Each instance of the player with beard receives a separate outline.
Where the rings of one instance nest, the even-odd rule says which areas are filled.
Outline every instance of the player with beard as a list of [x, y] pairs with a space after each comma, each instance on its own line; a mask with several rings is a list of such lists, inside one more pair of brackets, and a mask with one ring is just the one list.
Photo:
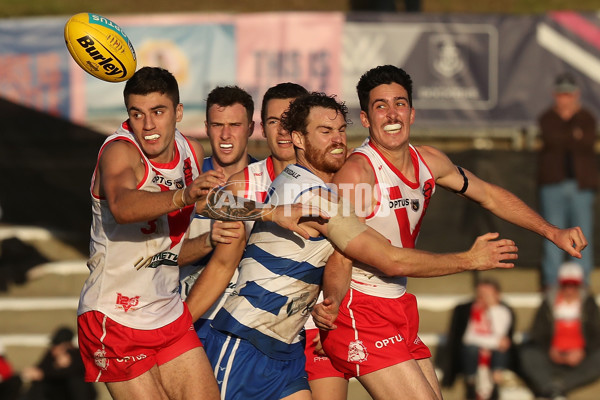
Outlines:
[[[479, 237], [469, 252], [437, 255], [412, 249], [408, 251], [391, 246], [385, 238], [359, 221], [354, 215], [344, 215], [347, 206], [339, 201], [328, 185], [346, 159], [346, 107], [331, 97], [321, 93], [312, 93], [294, 100], [282, 119], [283, 127], [291, 133], [296, 155], [296, 164], [287, 166], [271, 185], [267, 200], [269, 204], [300, 204], [316, 206], [328, 212], [331, 217], [327, 222], [316, 217], [300, 224], [311, 236], [308, 240], [274, 224], [257, 222], [250, 237], [241, 262], [236, 290], [227, 300], [214, 319], [205, 346], [221, 391], [222, 399], [311, 399], [305, 368], [303, 327], [319, 293], [323, 268], [335, 245], [357, 259], [401, 271], [404, 261], [425, 268], [436, 268], [450, 273], [465, 269], [485, 269], [514, 266], [503, 261], [515, 259], [517, 249], [511, 240], [491, 241], [489, 237]], [[231, 205], [225, 205], [218, 212], [236, 212]], [[231, 252], [232, 261], [238, 257]]]
[[[294, 83], [288, 82], [275, 85], [266, 91], [262, 101], [261, 116], [262, 131], [271, 153], [266, 159], [253, 163], [229, 178], [228, 187], [237, 196], [262, 202], [266, 199], [267, 191], [275, 177], [280, 174], [287, 165], [295, 163], [296, 157], [290, 133], [282, 127], [281, 117], [295, 98], [309, 93], [304, 87]], [[201, 330], [208, 331], [210, 327], [209, 323], [231, 293], [235, 290], [237, 278], [237, 268], [233, 271], [207, 267], [203, 270], [186, 300], [195, 321], [195, 326], [201, 338], [206, 336]], [[313, 399], [342, 400], [347, 399], [347, 381], [342, 373], [336, 370], [326, 356], [319, 353], [318, 329], [310, 317], [305, 324], [306, 338], [306, 369]], [[225, 279], [230, 281], [218, 300], [201, 316], [195, 314], [196, 310], [204, 310], [208, 291], [220, 288]], [[223, 236], [215, 239], [222, 243], [231, 243], [232, 238]], [[246, 232], [249, 236], [252, 222], [246, 222]]]
[[[271, 152], [270, 156], [263, 160], [254, 162], [233, 175], [225, 173], [229, 178], [227, 186], [233, 193], [241, 198], [252, 200], [258, 202], [264, 202], [267, 190], [275, 177], [289, 164], [295, 162], [295, 156], [290, 134], [281, 128], [280, 119], [292, 100], [309, 92], [305, 88], [297, 84], [288, 82], [279, 84], [268, 89], [263, 97], [261, 113], [261, 127], [268, 146]], [[200, 339], [204, 340], [210, 327], [210, 322], [225, 300], [235, 289], [237, 278], [237, 269], [225, 271], [219, 268], [219, 264], [213, 263], [214, 268], [202, 267], [197, 272], [187, 276], [182, 282], [184, 297], [191, 311], [196, 331]], [[237, 223], [196, 218], [196, 225], [201, 221], [213, 221], [212, 240], [216, 243], [233, 243], [241, 232], [232, 228]], [[214, 295], [206, 295], [215, 289], [219, 300], [208, 306], [206, 300]], [[254, 221], [245, 221], [245, 234], [249, 236]], [[227, 283], [225, 290], [219, 293], [225, 279]], [[219, 231], [215, 232], [214, 226], [218, 226]], [[208, 256], [203, 264], [208, 264]], [[182, 271], [189, 271], [189, 266]], [[210, 121], [215, 122], [214, 116]], [[211, 108], [217, 107], [214, 103]]]

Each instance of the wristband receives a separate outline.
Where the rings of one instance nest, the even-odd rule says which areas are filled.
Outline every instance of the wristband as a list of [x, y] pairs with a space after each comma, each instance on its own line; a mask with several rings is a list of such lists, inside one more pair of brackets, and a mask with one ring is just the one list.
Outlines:
[[[173, 204], [178, 208], [180, 209], [185, 207], [188, 205], [185, 201], [184, 194], [184, 190], [186, 189], [179, 189], [174, 192], [172, 199]], [[179, 193], [181, 193], [181, 199], [177, 199], [178, 192]]]

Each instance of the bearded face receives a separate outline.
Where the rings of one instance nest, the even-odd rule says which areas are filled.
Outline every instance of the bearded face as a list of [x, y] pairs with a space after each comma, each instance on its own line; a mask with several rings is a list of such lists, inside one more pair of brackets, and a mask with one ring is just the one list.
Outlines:
[[[338, 171], [345, 161], [347, 149], [345, 143], [331, 143], [324, 149], [319, 149], [319, 147], [311, 144], [310, 140], [306, 140], [305, 156], [308, 162], [315, 168], [326, 173], [334, 173]], [[338, 157], [341, 153], [344, 157]]]

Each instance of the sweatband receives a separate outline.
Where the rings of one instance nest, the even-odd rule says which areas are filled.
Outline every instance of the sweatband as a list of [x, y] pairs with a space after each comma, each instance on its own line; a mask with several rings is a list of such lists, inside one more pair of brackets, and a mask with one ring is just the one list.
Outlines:
[[463, 177], [464, 183], [463, 182], [463, 187], [458, 191], [453, 191], [458, 194], [462, 194], [465, 193], [468, 187], [468, 180], [463, 170], [460, 166], [456, 166], [459, 172]]
[[[184, 194], [185, 196], [184, 190], [186, 189], [179, 189], [174, 192], [172, 199], [173, 204], [178, 208], [180, 209], [187, 206], [187, 204], [185, 201]], [[180, 201], [176, 198], [179, 193], [181, 198]]]

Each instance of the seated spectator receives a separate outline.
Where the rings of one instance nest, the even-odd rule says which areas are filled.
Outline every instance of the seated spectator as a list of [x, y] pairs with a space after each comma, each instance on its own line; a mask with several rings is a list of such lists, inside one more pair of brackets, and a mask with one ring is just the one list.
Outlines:
[[18, 374], [15, 374], [13, 367], [6, 356], [4, 346], [0, 342], [0, 399], [5, 400], [16, 400], [19, 396], [21, 385], [21, 380]]
[[498, 282], [489, 278], [484, 278], [477, 282], [475, 290], [475, 298], [471, 301], [457, 306], [453, 311], [447, 343], [438, 350], [437, 361], [443, 372], [442, 387], [449, 387], [453, 385], [458, 374], [463, 374], [465, 383], [465, 396], [466, 400], [485, 399], [499, 399], [498, 385], [502, 383], [503, 371], [516, 364], [514, 355], [512, 339], [515, 319], [513, 310], [500, 300], [500, 287]]
[[78, 348], [73, 345], [74, 332], [69, 328], [63, 327], [56, 331], [51, 340], [51, 345], [37, 366], [28, 367], [23, 370], [21, 375], [23, 380], [32, 384], [23, 399], [27, 400], [94, 400], [97, 394], [93, 383], [84, 382], [84, 366]]
[[567, 262], [561, 265], [558, 274], [559, 284], [558, 288], [549, 290], [537, 312], [527, 340], [523, 344], [520, 350], [523, 376], [537, 398], [566, 399], [565, 395], [574, 389], [592, 382], [600, 377], [600, 311], [593, 297], [583, 284], [584, 276], [581, 266], [573, 262]]

